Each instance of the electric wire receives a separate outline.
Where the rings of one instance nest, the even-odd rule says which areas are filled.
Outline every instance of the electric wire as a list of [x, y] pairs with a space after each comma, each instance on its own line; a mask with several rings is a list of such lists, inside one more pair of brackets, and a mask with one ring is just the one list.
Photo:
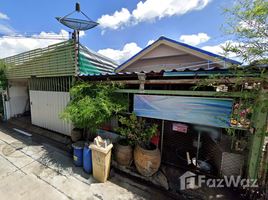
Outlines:
[[0, 38], [1, 36], [4, 40], [5, 38], [8, 39], [14, 39], [12, 38], [17, 39], [41, 39], [56, 40], [66, 40], [66, 38], [54, 37], [56, 36], [50, 37], [44, 37], [34, 36], [18, 35], [8, 35], [0, 34]]

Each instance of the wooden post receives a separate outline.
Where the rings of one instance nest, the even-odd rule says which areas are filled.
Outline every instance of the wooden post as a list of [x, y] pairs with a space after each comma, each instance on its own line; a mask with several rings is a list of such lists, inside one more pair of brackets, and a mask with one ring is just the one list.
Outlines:
[[146, 74], [144, 73], [139, 73], [138, 76], [140, 86], [139, 89], [139, 93], [144, 93], [145, 91], [145, 86]]

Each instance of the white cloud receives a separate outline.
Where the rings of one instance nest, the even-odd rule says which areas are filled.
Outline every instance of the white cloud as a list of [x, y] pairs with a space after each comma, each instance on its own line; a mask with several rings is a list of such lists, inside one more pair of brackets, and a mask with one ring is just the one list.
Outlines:
[[[17, 37], [16, 37], [10, 36], [12, 37], [6, 36], [0, 37], [0, 58], [4, 58], [10, 56], [23, 52], [31, 50], [38, 48], [43, 48], [53, 44], [61, 42], [62, 41], [58, 40], [63, 38], [67, 40], [69, 39], [69, 33], [64, 30], [60, 30], [62, 31], [58, 34], [57, 34], [53, 32], [45, 33], [47, 32], [41, 32], [41, 33], [37, 35], [37, 34], [33, 35], [29, 38], [24, 37], [21, 35]], [[42, 38], [47, 38], [45, 39], [40, 39]], [[50, 38], [52, 39], [47, 39]]]
[[7, 23], [3, 20], [1, 20], [2, 19], [9, 19], [9, 17], [7, 15], [0, 12], [0, 28], [0, 34], [12, 35], [16, 33], [16, 30], [13, 28]]
[[223, 44], [212, 46], [205, 46], [200, 49], [202, 49], [210, 52], [216, 54], [220, 55], [224, 55], [224, 52], [220, 46], [220, 45], [224, 45], [226, 43], [221, 43]]
[[155, 42], [155, 40], [149, 40], [149, 41], [146, 46], [147, 46]]
[[186, 0], [188, 1], [182, 0], [164, 0], [166, 1], [160, 0], [147, 0], [143, 3], [141, 0], [137, 5], [137, 8], [132, 12], [133, 16], [139, 21], [152, 20], [158, 17], [160, 19], [163, 17], [175, 15], [182, 15], [193, 10], [200, 10], [204, 8], [211, 0]]
[[79, 37], [82, 38], [85, 36], [86, 36], [86, 35], [84, 31], [79, 31]]
[[182, 35], [180, 38], [180, 40], [187, 44], [195, 46], [199, 44], [207, 42], [210, 38], [207, 34], [203, 33], [198, 33], [198, 35]]
[[102, 17], [98, 19], [98, 23], [99, 23], [101, 28], [103, 28], [118, 29], [122, 24], [126, 24], [129, 20], [131, 16], [129, 10], [125, 8], [122, 8], [122, 10], [118, 12], [117, 10], [113, 15], [107, 15], [109, 14], [103, 15], [102, 16]]
[[240, 32], [241, 30], [242, 29], [252, 29], [261, 28], [265, 27], [266, 23], [261, 21], [251, 20], [243, 20], [245, 21], [240, 21], [239, 24], [240, 25], [235, 28], [239, 29]]
[[119, 63], [121, 63], [125, 61], [143, 49], [139, 47], [138, 47], [136, 43], [132, 42], [133, 43], [129, 43], [124, 46], [123, 50], [119, 50], [111, 49], [111, 48], [99, 50], [98, 53], [99, 53], [112, 59]]
[[174, 0], [147, 0], [143, 2], [141, 0], [137, 5], [136, 9], [133, 10], [131, 14], [128, 9], [124, 8], [120, 11], [116, 11], [112, 16], [107, 14], [98, 19], [101, 28], [103, 29], [107, 28], [115, 30], [115, 29], [122, 28], [126, 25], [130, 25], [134, 26], [138, 24], [139, 22], [144, 21], [152, 21], [156, 19], [156, 18], [160, 19], [164, 17], [169, 17], [173, 15], [182, 15], [194, 10], [200, 10], [204, 8], [208, 3], [212, 1], [212, 0]]
[[104, 30], [102, 30], [101, 35], [104, 35], [106, 31]]
[[212, 53], [217, 54], [221, 56], [226, 56], [228, 58], [236, 58], [234, 59], [238, 60], [237, 57], [238, 56], [234, 53], [230, 53], [227, 55], [225, 55], [225, 53], [223, 49], [221, 48], [224, 47], [230, 42], [232, 46], [233, 45], [238, 45], [238, 43], [237, 42], [227, 41], [224, 43], [222, 43], [218, 45], [212, 46], [205, 46], [200, 49], [202, 49], [208, 51]]
[[16, 30], [9, 26], [10, 25], [6, 25], [2, 23], [1, 22], [0, 20], [0, 33], [2, 34], [11, 35], [15, 34]]
[[0, 19], [9, 19], [9, 17], [7, 15], [0, 12]]

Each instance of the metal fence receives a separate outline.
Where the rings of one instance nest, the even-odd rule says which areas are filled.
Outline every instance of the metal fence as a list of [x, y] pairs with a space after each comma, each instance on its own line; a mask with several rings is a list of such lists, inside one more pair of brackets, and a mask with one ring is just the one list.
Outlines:
[[[215, 176], [220, 177], [224, 175], [228, 176], [235, 175], [233, 176], [243, 175], [243, 168], [245, 167], [246, 155], [246, 147], [241, 151], [234, 146], [232, 150], [232, 142], [238, 140], [237, 135], [233, 140], [233, 136], [228, 135], [223, 129], [219, 128], [204, 127], [171, 121], [164, 121], [164, 130], [163, 135], [159, 136], [162, 138], [162, 162], [178, 167], [197, 172], [203, 173], [209, 176]], [[182, 126], [187, 126], [187, 132], [182, 132], [174, 130], [174, 128], [178, 123]]]
[[69, 92], [72, 85], [73, 84], [71, 76], [67, 76], [65, 77], [58, 77], [40, 78], [32, 78], [28, 79], [29, 84], [29, 88], [30, 90], [39, 91], [50, 91], [65, 92]]
[[48, 46], [47, 48], [41, 48], [29, 51], [19, 54], [2, 59], [4, 65], [6, 65], [6, 75], [8, 79], [23, 78], [29, 78], [33, 76], [40, 77], [44, 77], [67, 76], [72, 76], [75, 72], [75, 55], [74, 40], [69, 40], [63, 42]]
[[[238, 176], [244, 176], [245, 172], [248, 153], [250, 148], [249, 143], [249, 122], [245, 120], [250, 118], [251, 113], [247, 112], [241, 115], [250, 105], [250, 102], [240, 98], [233, 98], [233, 110], [230, 118], [232, 122], [231, 127], [227, 129], [216, 127], [201, 126], [182, 122], [146, 118], [148, 123], [154, 123], [158, 124], [159, 136], [159, 148], [162, 154], [162, 162], [170, 165], [188, 170], [195, 171], [206, 174], [206, 175], [215, 177], [221, 177], [225, 175], [230, 177], [231, 175]], [[133, 103], [134, 93], [128, 93], [130, 104], [129, 113], [133, 112]], [[181, 130], [178, 130], [178, 126], [181, 126]], [[186, 127], [187, 131], [181, 131]], [[233, 123], [235, 119], [237, 123]]]

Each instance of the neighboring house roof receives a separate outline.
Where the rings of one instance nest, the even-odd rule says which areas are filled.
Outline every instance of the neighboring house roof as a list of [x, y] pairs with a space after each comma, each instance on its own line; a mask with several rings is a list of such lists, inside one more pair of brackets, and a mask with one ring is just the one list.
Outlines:
[[78, 73], [81, 74], [88, 74], [105, 73], [112, 72], [118, 65], [115, 61], [90, 49], [88, 47], [84, 46], [81, 44], [79, 44], [79, 50], [78, 61], [79, 65], [78, 68]]
[[[240, 62], [230, 59], [221, 56], [201, 49], [196, 47], [191, 46], [187, 44], [182, 43], [163, 36], [161, 36], [158, 40], [153, 43], [153, 44], [149, 45], [138, 53], [126, 61], [115, 69], [115, 72], [119, 72], [136, 62], [140, 59], [145, 57], [151, 52], [162, 44], [163, 44], [174, 49], [174, 50], [186, 53], [195, 57], [201, 58], [208, 61], [215, 61], [219, 60], [224, 61], [228, 64], [241, 64]], [[217, 63], [218, 65], [225, 66], [225, 63], [221, 62], [223, 63]], [[157, 52], [158, 54], [159, 56], [159, 52]], [[152, 70], [154, 70], [153, 67]], [[176, 54], [172, 55], [173, 56]]]

